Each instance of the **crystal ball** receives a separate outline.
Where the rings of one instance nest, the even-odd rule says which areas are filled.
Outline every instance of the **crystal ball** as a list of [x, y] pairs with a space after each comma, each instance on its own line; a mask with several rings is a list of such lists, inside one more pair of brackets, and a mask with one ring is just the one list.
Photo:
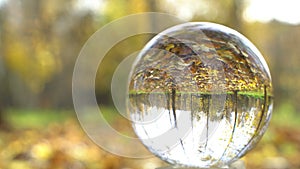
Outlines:
[[128, 110], [135, 133], [142, 142], [154, 155], [171, 164], [181, 166], [205, 168], [214, 167], [226, 167], [244, 155], [256, 145], [266, 131], [272, 112], [273, 99], [271, 77], [268, 67], [262, 55], [248, 39], [233, 29], [218, 24], [203, 22], [189, 22], [172, 27], [160, 33], [150, 40], [137, 57], [131, 69], [128, 88]]

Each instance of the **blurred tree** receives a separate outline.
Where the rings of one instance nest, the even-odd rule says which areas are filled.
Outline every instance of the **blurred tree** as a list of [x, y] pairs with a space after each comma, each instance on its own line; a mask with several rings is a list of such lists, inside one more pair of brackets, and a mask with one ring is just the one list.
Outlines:
[[[135, 52], [142, 49], [147, 42], [153, 35], [135, 35], [137, 36], [130, 37], [122, 40], [111, 49], [110, 50], [99, 65], [96, 80], [96, 93], [97, 99], [100, 104], [112, 104], [111, 93], [110, 89], [111, 85], [111, 80], [114, 72], [117, 67], [123, 59]], [[109, 1], [106, 1], [106, 7], [104, 11], [106, 21], [108, 22], [121, 17], [124, 16], [137, 13], [149, 11], [155, 11], [156, 9], [155, 1], [137, 0], [113, 0]], [[147, 19], [142, 23], [136, 23], [137, 29], [141, 28], [145, 26], [153, 26]], [[119, 30], [124, 29], [123, 27]]]
[[[10, 96], [9, 90], [8, 79], [8, 72], [6, 66], [4, 62], [3, 56], [0, 52], [0, 127], [1, 129], [6, 128], [8, 127], [6, 122], [4, 120], [4, 116], [3, 111], [4, 113], [4, 107], [10, 104], [11, 101], [9, 96]], [[3, 51], [2, 39], [3, 35], [3, 27], [0, 26], [0, 51]], [[4, 19], [4, 13], [2, 9], [4, 7], [0, 6], [0, 23], [3, 23]]]
[[[151, 1], [143, 0], [103, 0], [101, 9], [97, 12], [86, 9], [80, 8], [80, 0], [70, 0], [66, 1], [54, 0], [29, 0], [25, 1], [15, 0], [9, 0], [0, 6], [0, 37], [1, 41], [0, 48], [0, 82], [1, 88], [0, 103], [6, 105], [30, 106], [59, 107], [72, 106], [71, 91], [71, 81], [74, 64], [80, 50], [87, 39], [98, 28], [109, 22], [122, 16], [146, 11], [171, 13], [188, 21], [209, 21], [224, 24], [238, 30], [249, 37], [265, 56], [271, 68], [275, 88], [276, 102], [289, 101], [300, 110], [300, 106], [296, 103], [300, 96], [297, 87], [299, 80], [299, 59], [297, 59], [299, 35], [299, 26], [292, 27], [283, 23], [273, 22], [269, 24], [257, 23], [248, 23], [243, 18], [243, 13], [248, 1], [244, 0], [192, 0], [188, 2], [181, 0], [155, 0]], [[120, 62], [131, 53], [142, 48], [147, 41], [152, 35], [131, 37], [116, 45], [107, 55], [99, 67], [96, 83], [96, 91], [97, 97], [106, 100], [110, 97], [110, 83], [113, 72]], [[145, 25], [154, 26], [151, 21], [145, 21]]]
[[67, 1], [51, 0], [53, 1], [41, 0], [33, 0], [23, 1], [13, 0], [8, 2], [2, 9], [3, 17], [2, 21], [3, 33], [1, 39], [2, 45], [1, 56], [2, 54], [4, 64], [11, 73], [7, 80], [12, 88], [13, 94], [13, 100], [14, 105], [25, 106], [37, 106], [41, 105], [46, 106], [50, 104], [53, 106], [58, 105], [72, 105], [71, 94], [71, 79], [74, 62], [79, 51], [84, 42], [91, 34], [94, 30], [93, 23], [89, 11], [75, 11], [74, 4], [77, 1], [71, 0]]
[[[2, 38], [3, 46], [2, 54], [4, 57], [5, 64], [12, 73], [10, 76], [11, 86], [16, 93], [14, 101], [21, 98], [23, 93], [26, 95], [26, 104], [41, 92], [45, 83], [49, 80], [55, 71], [55, 65], [54, 50], [51, 50], [51, 33], [49, 29], [50, 26], [47, 19], [41, 18], [44, 17], [43, 10], [40, 9], [43, 5], [42, 1], [38, 1], [32, 0], [24, 2], [16, 1], [8, 1], [5, 11], [6, 18], [3, 22], [3, 34]], [[18, 10], [18, 14], [14, 12]], [[22, 102], [25, 100], [18, 100]], [[12, 82], [13, 80], [17, 81]]]
[[183, 0], [161, 0], [163, 1], [158, 1], [159, 7], [162, 10], [172, 14], [184, 20], [188, 21], [192, 20], [193, 21], [208, 21], [220, 23], [228, 26], [237, 30], [241, 30], [243, 20], [242, 15], [246, 4], [245, 0], [225, 0], [221, 1], [217, 0], [192, 0], [188, 2]]
[[[299, 67], [300, 63], [299, 56], [300, 50], [298, 46], [300, 42], [300, 35], [299, 26], [291, 26], [277, 22], [273, 21], [272, 23], [268, 24], [266, 32], [272, 35], [269, 40], [266, 44], [268, 50], [266, 51], [271, 57], [271, 72], [273, 76], [273, 80], [275, 88], [275, 100], [278, 105], [284, 104], [288, 103], [294, 105], [296, 112], [300, 112], [300, 106], [298, 102], [300, 98], [300, 92], [298, 88], [300, 81], [300, 71]], [[261, 37], [265, 38], [265, 35]]]

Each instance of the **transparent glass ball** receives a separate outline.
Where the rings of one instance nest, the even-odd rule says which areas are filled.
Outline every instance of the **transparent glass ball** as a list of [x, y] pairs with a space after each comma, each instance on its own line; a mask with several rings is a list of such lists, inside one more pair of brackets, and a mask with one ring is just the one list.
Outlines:
[[132, 68], [129, 83], [129, 93], [128, 108], [135, 133], [147, 148], [154, 154], [163, 160], [174, 165], [204, 168], [215, 166], [223, 168], [227, 166], [244, 155], [255, 146], [265, 132], [271, 117], [273, 98], [270, 72], [264, 59], [254, 45], [241, 34], [227, 27], [217, 24], [202, 22], [191, 22], [172, 27], [155, 36], [144, 48], [138, 56]]

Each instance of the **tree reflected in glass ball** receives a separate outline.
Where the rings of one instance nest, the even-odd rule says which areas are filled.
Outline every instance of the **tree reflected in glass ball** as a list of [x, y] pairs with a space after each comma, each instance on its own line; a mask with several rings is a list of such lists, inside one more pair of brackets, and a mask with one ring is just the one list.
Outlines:
[[165, 161], [175, 165], [194, 167], [225, 167], [244, 155], [255, 146], [265, 132], [271, 117], [273, 98], [270, 72], [265, 61], [260, 53], [252, 43], [239, 33], [227, 27], [217, 24], [202, 22], [191, 22], [172, 27], [162, 32], [156, 36], [146, 45], [137, 58], [132, 68], [129, 83], [128, 91], [129, 95], [128, 108], [135, 132], [147, 148], [154, 154]]

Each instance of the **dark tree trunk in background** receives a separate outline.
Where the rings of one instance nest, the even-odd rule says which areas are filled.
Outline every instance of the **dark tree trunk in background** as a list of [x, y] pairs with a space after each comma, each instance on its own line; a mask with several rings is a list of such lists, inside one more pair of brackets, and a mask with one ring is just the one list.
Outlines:
[[6, 100], [5, 97], [8, 97], [7, 93], [8, 93], [6, 86], [7, 88], [7, 82], [1, 81], [5, 78], [0, 78], [1, 79], [0, 86], [1, 87], [0, 92], [0, 130], [8, 130], [10, 128], [8, 123], [6, 121], [4, 117], [5, 117], [4, 110], [5, 110], [5, 106], [9, 101], [10, 100]]
[[230, 13], [229, 21], [231, 26], [235, 29], [240, 32], [243, 30], [242, 25], [243, 27], [242, 22], [243, 18], [242, 17], [243, 12], [244, 2], [243, 0], [233, 0], [232, 3]]
[[7, 128], [7, 125], [4, 119], [3, 113], [3, 109], [1, 105], [0, 106], [0, 130], [2, 130]]
[[[0, 130], [6, 129], [4, 130], [6, 130], [10, 128], [8, 123], [6, 122], [4, 117], [5, 117], [4, 110], [5, 112], [5, 108], [9, 103], [11, 98], [10, 97], [9, 93], [8, 82], [7, 75], [5, 74], [1, 76], [0, 77]], [[1, 55], [0, 57], [0, 64], [1, 62]], [[3, 69], [3, 65], [0, 65], [2, 67]]]
[[[3, 52], [3, 47], [4, 46], [0, 45], [0, 130], [7, 129], [9, 128], [9, 126], [5, 120], [4, 117], [4, 106], [9, 103], [11, 98], [9, 94], [9, 87], [7, 70], [4, 62], [3, 55], [2, 50]], [[0, 7], [0, 22], [2, 25], [4, 18], [5, 14], [3, 10]], [[3, 33], [3, 29], [0, 25], [0, 42], [2, 42]]]

